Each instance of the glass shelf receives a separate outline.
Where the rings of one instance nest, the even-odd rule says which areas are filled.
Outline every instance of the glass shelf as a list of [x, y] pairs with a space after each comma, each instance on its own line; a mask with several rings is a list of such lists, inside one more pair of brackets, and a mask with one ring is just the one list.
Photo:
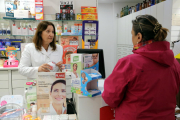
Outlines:
[[3, 17], [3, 19], [10, 20], [37, 20], [34, 18], [15, 18]]
[[[10, 36], [19, 37], [28, 36], [26, 37], [31, 36], [35, 36], [33, 35], [0, 35], [1, 36]], [[55, 35], [58, 36], [83, 36], [81, 35]], [[97, 36], [95, 35], [84, 35], [87, 36]]]
[[[0, 48], [0, 51], [6, 51], [5, 48]], [[20, 51], [20, 48], [16, 48], [17, 51]]]

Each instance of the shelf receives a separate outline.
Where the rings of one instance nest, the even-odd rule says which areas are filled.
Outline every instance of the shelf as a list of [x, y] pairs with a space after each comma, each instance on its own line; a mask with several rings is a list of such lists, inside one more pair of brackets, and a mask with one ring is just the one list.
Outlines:
[[61, 22], [59, 21], [63, 22], [62, 21], [72, 22], [76, 21], [74, 22], [82, 22], [82, 20], [37, 20], [40, 21], [46, 21], [57, 22]]
[[[28, 36], [26, 37], [31, 36], [35, 36], [33, 35], [0, 35], [1, 36], [10, 36], [19, 37]], [[83, 36], [81, 35], [55, 35], [58, 36]], [[97, 36], [95, 35], [84, 35], [87, 36]]]
[[3, 19], [10, 20], [37, 20], [34, 18], [15, 18], [3, 17]]
[[[5, 48], [0, 48], [0, 51], [6, 51]], [[17, 51], [20, 51], [20, 48], [16, 48]]]

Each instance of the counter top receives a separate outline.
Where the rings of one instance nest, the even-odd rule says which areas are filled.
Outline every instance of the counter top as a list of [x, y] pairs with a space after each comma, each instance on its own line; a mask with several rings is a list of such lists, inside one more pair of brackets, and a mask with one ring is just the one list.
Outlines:
[[3, 68], [5, 67], [0, 67], [1, 72], [3, 70], [18, 70], [18, 67], [11, 67]]

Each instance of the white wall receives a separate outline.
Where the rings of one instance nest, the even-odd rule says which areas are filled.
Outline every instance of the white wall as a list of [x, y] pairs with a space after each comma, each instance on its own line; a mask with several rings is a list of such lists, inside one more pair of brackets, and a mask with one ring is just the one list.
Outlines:
[[116, 40], [114, 39], [113, 38], [114, 33], [113, 28], [113, 4], [111, 3], [100, 3], [99, 5], [98, 3], [98, 7], [99, 23], [99, 44], [98, 48], [104, 50], [104, 57], [105, 65], [106, 77], [108, 77], [112, 71], [114, 67], [114, 61], [113, 61], [115, 57], [114, 54], [114, 45]]
[[113, 3], [99, 3], [98, 6], [99, 24], [99, 48], [104, 50], [105, 63], [106, 77], [107, 77], [111, 74], [113, 69], [116, 64], [117, 60], [117, 48], [118, 30], [118, 22], [117, 14], [120, 14], [120, 12], [122, 9], [124, 7], [128, 5], [128, 6], [132, 6], [138, 3], [136, 2], [115, 2]]
[[5, 9], [4, 0], [0, 0], [0, 12], [5, 12]]

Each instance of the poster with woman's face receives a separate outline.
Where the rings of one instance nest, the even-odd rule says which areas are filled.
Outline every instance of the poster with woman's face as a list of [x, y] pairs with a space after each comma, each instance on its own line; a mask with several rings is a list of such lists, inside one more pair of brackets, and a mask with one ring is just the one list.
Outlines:
[[37, 86], [37, 100], [38, 114], [47, 115], [55, 115], [66, 114], [67, 109], [66, 104], [66, 84], [65, 73], [57, 73], [53, 72], [47, 73], [41, 72], [43, 73], [38, 73]]

